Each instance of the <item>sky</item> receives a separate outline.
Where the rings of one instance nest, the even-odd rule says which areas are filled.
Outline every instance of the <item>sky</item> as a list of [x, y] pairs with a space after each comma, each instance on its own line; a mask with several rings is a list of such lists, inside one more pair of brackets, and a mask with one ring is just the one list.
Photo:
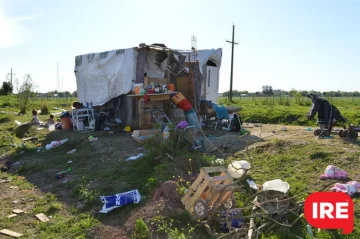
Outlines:
[[4, 81], [11, 68], [21, 84], [24, 74], [30, 73], [39, 93], [56, 90], [57, 62], [59, 66], [59, 76], [63, 83], [61, 90], [72, 92], [76, 90], [76, 81], [74, 73], [75, 56], [90, 53], [138, 46], [139, 43], [163, 43], [173, 49], [191, 49], [191, 35], [197, 36], [197, 49], [223, 48], [223, 55], [220, 76], [219, 93], [229, 90], [231, 59], [231, 45], [225, 40], [231, 40], [233, 22], [235, 26], [235, 41], [239, 43], [234, 48], [234, 78], [233, 89], [253, 92], [262, 90], [262, 85], [270, 85], [275, 89], [289, 90], [344, 91], [360, 91], [360, 46], [360, 1], [326, 0], [265, 0], [216, 0], [183, 0], [179, 1], [165, 0], [133, 0], [129, 1], [117, 0], [0, 0], [0, 80]]

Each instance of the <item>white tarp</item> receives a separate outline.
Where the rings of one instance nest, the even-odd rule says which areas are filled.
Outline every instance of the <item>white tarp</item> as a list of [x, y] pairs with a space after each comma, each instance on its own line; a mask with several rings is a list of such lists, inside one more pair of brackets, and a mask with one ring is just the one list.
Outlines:
[[77, 91], [79, 100], [81, 103], [92, 102], [94, 106], [99, 106], [120, 95], [129, 93], [132, 89], [135, 81], [136, 73], [136, 68], [137, 52], [132, 48], [127, 48], [129, 49], [115, 50], [99, 53], [93, 53], [76, 57], [75, 72], [77, 84]]
[[194, 56], [194, 53], [191, 51], [183, 51], [179, 50], [178, 52], [186, 56], [185, 62], [189, 62], [189, 56], [190, 54], [190, 59], [191, 61], [198, 60], [200, 64], [200, 69], [202, 74], [203, 74], [202, 70], [204, 65], [206, 65], [207, 61], [209, 60], [213, 61], [220, 69], [222, 57], [222, 48], [219, 48], [217, 49], [197, 50], [197, 56]]

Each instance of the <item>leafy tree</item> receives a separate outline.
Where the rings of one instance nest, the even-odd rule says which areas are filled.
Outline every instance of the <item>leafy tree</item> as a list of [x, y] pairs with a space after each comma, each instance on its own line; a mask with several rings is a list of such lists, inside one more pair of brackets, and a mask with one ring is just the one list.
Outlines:
[[3, 95], [7, 95], [12, 94], [13, 90], [13, 87], [11, 83], [12, 82], [6, 81], [4, 82], [3, 83], [3, 84], [0, 90], [0, 94]]
[[74, 91], [72, 94], [73, 97], [77, 97], [77, 91]]
[[264, 85], [266, 86], [262, 86], [262, 93], [267, 96], [271, 96], [275, 94], [274, 93], [272, 86], [270, 86]]

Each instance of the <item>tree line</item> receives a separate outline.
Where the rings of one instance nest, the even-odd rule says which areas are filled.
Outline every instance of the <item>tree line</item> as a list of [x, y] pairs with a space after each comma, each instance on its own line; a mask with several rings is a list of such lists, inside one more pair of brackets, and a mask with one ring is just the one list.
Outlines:
[[[325, 92], [316, 91], [310, 90], [312, 91], [298, 91], [294, 89], [293, 89], [289, 91], [279, 90], [274, 90], [271, 86], [265, 85], [267, 86], [262, 86], [262, 91], [253, 92], [233, 90], [232, 92], [232, 96], [237, 97], [248, 96], [252, 97], [253, 96], [259, 97], [274, 96], [288, 96], [293, 97], [299, 93], [304, 94], [310, 93], [325, 97], [360, 97], [360, 92], [358, 91], [349, 92], [345, 91], [323, 91]], [[227, 97], [229, 96], [229, 91], [225, 91], [227, 92], [222, 93], [222, 96]]]

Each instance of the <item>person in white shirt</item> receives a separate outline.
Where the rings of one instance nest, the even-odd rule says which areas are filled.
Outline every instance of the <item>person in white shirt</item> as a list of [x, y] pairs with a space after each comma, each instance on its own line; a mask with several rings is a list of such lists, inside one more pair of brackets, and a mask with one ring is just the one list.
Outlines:
[[32, 124], [36, 124], [39, 125], [40, 123], [40, 121], [37, 115], [37, 111], [34, 109], [32, 112], [33, 117], [31, 122]]

